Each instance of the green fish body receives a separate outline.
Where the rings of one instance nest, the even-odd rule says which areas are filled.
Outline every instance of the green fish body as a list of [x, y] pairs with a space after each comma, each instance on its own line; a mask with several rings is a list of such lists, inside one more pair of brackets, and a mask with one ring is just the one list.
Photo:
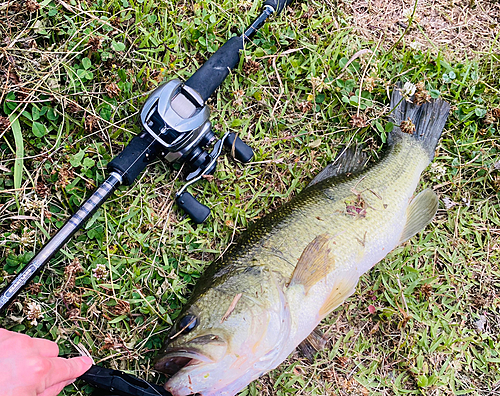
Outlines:
[[361, 151], [348, 149], [314, 179], [309, 186], [283, 207], [258, 221], [246, 231], [224, 256], [210, 265], [200, 280], [155, 365], [156, 369], [173, 375], [164, 387], [176, 396], [182, 396], [196, 393], [205, 396], [234, 395], [253, 380], [277, 366], [305, 339], [311, 334], [321, 320], [353, 293], [359, 278], [397, 246], [423, 229], [432, 219], [437, 209], [437, 196], [430, 190], [425, 190], [413, 198], [421, 174], [431, 161], [449, 111], [449, 104], [440, 100], [418, 106], [404, 100], [396, 88], [391, 99], [392, 116], [396, 125], [389, 137], [389, 147], [385, 156], [373, 166], [365, 166], [365, 156]]

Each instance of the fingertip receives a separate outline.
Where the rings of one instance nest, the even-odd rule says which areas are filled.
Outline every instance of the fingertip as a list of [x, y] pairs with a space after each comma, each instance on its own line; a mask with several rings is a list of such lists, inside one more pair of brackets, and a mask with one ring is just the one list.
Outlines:
[[93, 365], [93, 359], [87, 356], [83, 356], [78, 358], [81, 360], [82, 364], [85, 368], [85, 372], [86, 371]]
[[67, 378], [71, 378], [78, 377], [86, 372], [90, 368], [93, 363], [92, 359], [86, 356], [81, 356], [79, 357], [75, 357], [70, 359], [71, 361], [70, 372]]
[[50, 369], [46, 374], [46, 386], [51, 386], [55, 384], [59, 384], [80, 376], [86, 372], [90, 367], [92, 363], [92, 359], [88, 357], [76, 357], [68, 359], [57, 357], [48, 359], [50, 365]]

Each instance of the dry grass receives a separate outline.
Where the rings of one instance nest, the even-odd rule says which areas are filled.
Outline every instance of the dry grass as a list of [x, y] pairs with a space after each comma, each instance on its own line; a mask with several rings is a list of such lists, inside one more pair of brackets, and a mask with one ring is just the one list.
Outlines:
[[398, 47], [409, 46], [413, 49], [425, 51], [429, 49], [436, 53], [441, 52], [449, 59], [460, 59], [473, 58], [484, 53], [497, 52], [500, 47], [499, 39], [500, 29], [500, 3], [496, 1], [480, 0], [422, 0], [415, 2], [411, 0], [397, 0], [393, 1], [379, 0], [357, 0], [353, 1], [339, 0], [338, 6], [349, 19], [355, 33], [368, 40], [376, 42], [381, 41], [382, 46], [387, 49], [391, 48], [400, 38], [404, 33], [404, 38]]

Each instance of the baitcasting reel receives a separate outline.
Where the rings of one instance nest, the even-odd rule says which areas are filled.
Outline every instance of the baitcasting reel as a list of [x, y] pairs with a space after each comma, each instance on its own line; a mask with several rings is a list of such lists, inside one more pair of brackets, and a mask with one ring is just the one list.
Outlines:
[[[202, 223], [210, 215], [210, 209], [196, 200], [191, 194], [185, 191], [187, 187], [206, 175], [210, 175], [215, 171], [217, 158], [221, 155], [223, 145], [231, 149], [235, 158], [244, 163], [249, 162], [253, 156], [253, 150], [233, 133], [226, 133], [220, 141], [211, 130], [210, 111], [200, 94], [195, 90], [176, 78], [158, 87], [147, 99], [140, 114], [140, 121], [144, 132], [132, 140], [122, 153], [110, 162], [108, 168], [112, 171], [116, 171], [122, 174], [124, 184], [130, 184], [137, 175], [133, 171], [133, 165], [130, 160], [137, 156], [127, 150], [141, 149], [145, 143], [154, 142], [149, 151], [144, 153], [144, 160], [149, 160], [156, 156], [164, 157], [170, 163], [178, 162], [185, 164], [187, 171], [186, 179], [187, 183], [176, 195], [176, 202], [191, 218], [196, 223]], [[207, 152], [205, 148], [213, 143], [212, 152]], [[133, 144], [136, 138], [138, 143]]]

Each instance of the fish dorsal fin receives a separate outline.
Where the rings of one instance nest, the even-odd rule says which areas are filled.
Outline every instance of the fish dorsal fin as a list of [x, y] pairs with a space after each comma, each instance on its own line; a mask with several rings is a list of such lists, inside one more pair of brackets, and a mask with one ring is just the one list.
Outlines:
[[407, 209], [407, 221], [400, 239], [400, 243], [405, 242], [422, 230], [431, 222], [437, 211], [438, 205], [438, 196], [430, 189], [426, 189], [419, 193], [412, 201]]
[[326, 346], [327, 340], [325, 336], [317, 326], [311, 334], [298, 345], [297, 349], [311, 362], [313, 362], [315, 353], [321, 350]]
[[302, 253], [292, 275], [289, 286], [300, 284], [304, 286], [306, 295], [312, 286], [327, 276], [335, 267], [335, 260], [331, 252], [331, 247], [330, 245], [333, 238], [327, 234], [321, 234], [308, 244]]
[[319, 315], [321, 319], [325, 318], [331, 312], [345, 301], [348, 297], [354, 293], [357, 284], [359, 279], [359, 276], [357, 272], [354, 268], [350, 269], [337, 274], [337, 278], [330, 294], [321, 308], [319, 312]]
[[338, 176], [344, 174], [356, 173], [363, 170], [368, 160], [368, 156], [359, 145], [355, 147], [349, 147], [342, 149], [333, 162], [325, 167], [309, 184], [308, 187], [309, 187], [331, 177]]

